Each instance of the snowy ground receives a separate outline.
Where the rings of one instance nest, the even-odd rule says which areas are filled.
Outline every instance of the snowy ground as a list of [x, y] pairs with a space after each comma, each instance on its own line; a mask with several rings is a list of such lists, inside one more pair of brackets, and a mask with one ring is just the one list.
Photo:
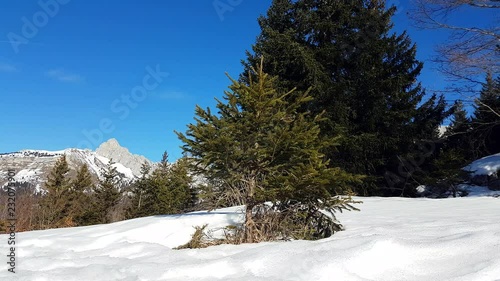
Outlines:
[[473, 162], [471, 164], [464, 168], [465, 170], [473, 172], [472, 173], [472, 175], [490, 175], [500, 170], [500, 152], [499, 154], [495, 154], [484, 157]]
[[0, 280], [79, 280], [270, 280], [328, 280], [398, 280], [464, 280], [500, 280], [500, 198], [486, 197], [467, 197], [448, 199], [363, 198], [364, 204], [360, 205], [362, 212], [348, 212], [338, 216], [346, 227], [346, 231], [340, 232], [328, 239], [313, 242], [307, 241], [283, 242], [233, 246], [225, 245], [196, 250], [172, 250], [171, 248], [187, 242], [194, 231], [193, 226], [209, 223], [212, 229], [240, 220], [237, 208], [177, 216], [150, 217], [125, 221], [107, 225], [18, 233], [16, 249], [17, 258], [16, 275], [7, 271], [7, 235], [0, 235]]

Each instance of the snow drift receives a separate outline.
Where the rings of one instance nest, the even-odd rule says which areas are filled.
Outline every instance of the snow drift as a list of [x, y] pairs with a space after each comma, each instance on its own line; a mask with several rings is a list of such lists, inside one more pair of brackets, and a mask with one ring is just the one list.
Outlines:
[[463, 169], [472, 172], [472, 175], [486, 175], [488, 176], [493, 174], [500, 170], [500, 153], [484, 157], [473, 162], [465, 168]]
[[[195, 227], [208, 223], [212, 230], [241, 221], [240, 208], [234, 208], [169, 216], [159, 216], [136, 219], [105, 225], [18, 233], [16, 246], [18, 259], [16, 274], [8, 273], [6, 262], [0, 262], [0, 280], [79, 280], [284, 280], [438, 280], [500, 280], [500, 199], [489, 197], [473, 197], [469, 198], [441, 199], [363, 198], [364, 204], [359, 206], [362, 211], [339, 214], [339, 218], [347, 229], [327, 239], [316, 241], [300, 241], [237, 245], [223, 245], [197, 250], [173, 250], [172, 248], [188, 242]], [[0, 235], [0, 253], [8, 253], [7, 235]]]

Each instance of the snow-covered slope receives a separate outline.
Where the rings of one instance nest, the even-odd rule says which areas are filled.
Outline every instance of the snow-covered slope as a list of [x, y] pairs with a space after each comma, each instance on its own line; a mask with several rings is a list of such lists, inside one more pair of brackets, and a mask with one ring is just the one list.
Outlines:
[[491, 175], [495, 173], [500, 170], [500, 153], [481, 158], [471, 163], [469, 166], [465, 167], [465, 170], [471, 171], [474, 175]]
[[[224, 245], [196, 250], [172, 250], [171, 248], [187, 242], [194, 231], [193, 227], [208, 223], [212, 230], [242, 219], [237, 208], [222, 209], [209, 213], [203, 212], [174, 216], [161, 216], [136, 219], [105, 225], [18, 233], [16, 247], [18, 262], [15, 275], [7, 271], [6, 256], [2, 254], [4, 261], [0, 263], [0, 280], [37, 280], [41, 281], [102, 280], [270, 280], [326, 280], [357, 281], [376, 280], [391, 281], [412, 280], [487, 281], [500, 280], [500, 199], [489, 197], [473, 197], [469, 198], [442, 199], [363, 198], [364, 204], [360, 205], [361, 212], [349, 212], [339, 215], [339, 219], [345, 224], [346, 230], [324, 240], [283, 242], [240, 245]], [[0, 235], [0, 253], [8, 253], [7, 235]]]

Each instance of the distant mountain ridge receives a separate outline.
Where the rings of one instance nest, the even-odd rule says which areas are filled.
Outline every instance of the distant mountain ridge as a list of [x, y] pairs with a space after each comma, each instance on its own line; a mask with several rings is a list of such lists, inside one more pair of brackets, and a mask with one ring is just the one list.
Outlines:
[[151, 165], [155, 165], [144, 156], [131, 154], [127, 148], [122, 147], [116, 139], [110, 139], [98, 147], [96, 151], [71, 148], [57, 151], [37, 150], [22, 150], [17, 152], [5, 153], [0, 153], [0, 186], [3, 187], [7, 182], [7, 169], [14, 169], [16, 174], [14, 178], [21, 186], [28, 187], [34, 187], [37, 191], [41, 190], [46, 179], [50, 171], [59, 157], [65, 154], [70, 168], [70, 176], [74, 176], [79, 166], [87, 164], [92, 175], [97, 179], [101, 177], [103, 168], [109, 163], [110, 159], [112, 159], [117, 170], [124, 182], [131, 182], [140, 175], [140, 167], [145, 162]]

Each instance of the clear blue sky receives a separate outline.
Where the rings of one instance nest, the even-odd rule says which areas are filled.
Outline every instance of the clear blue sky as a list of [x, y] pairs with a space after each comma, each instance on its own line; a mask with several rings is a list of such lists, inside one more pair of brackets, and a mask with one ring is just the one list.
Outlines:
[[[270, 0], [248, 1], [222, 0], [218, 2], [238, 4], [222, 14], [215, 9], [213, 0], [162, 1], [158, 0], [57, 0], [42, 0], [41, 2], [59, 3], [44, 8], [36, 1], [2, 1], [0, 12], [0, 103], [2, 107], [0, 122], [0, 152], [34, 149], [58, 150], [70, 147], [96, 147], [102, 141], [115, 138], [133, 153], [141, 154], [155, 161], [159, 160], [163, 151], [168, 150], [173, 160], [181, 156], [180, 143], [173, 131], [185, 131], [187, 124], [193, 121], [195, 104], [214, 107], [214, 97], [220, 97], [229, 84], [225, 72], [236, 78], [242, 69], [240, 62], [260, 31], [256, 18], [265, 13], [270, 4]], [[396, 30], [410, 29], [410, 34], [419, 47], [418, 57], [425, 61], [429, 59], [436, 42], [444, 38], [441, 33], [414, 30], [407, 18], [408, 5], [407, 1], [390, 1], [399, 7], [400, 11], [394, 18]], [[420, 79], [427, 88], [439, 88], [444, 85], [443, 78], [428, 62]], [[160, 74], [150, 75], [158, 67]], [[140, 91], [148, 87], [146, 97]]]

